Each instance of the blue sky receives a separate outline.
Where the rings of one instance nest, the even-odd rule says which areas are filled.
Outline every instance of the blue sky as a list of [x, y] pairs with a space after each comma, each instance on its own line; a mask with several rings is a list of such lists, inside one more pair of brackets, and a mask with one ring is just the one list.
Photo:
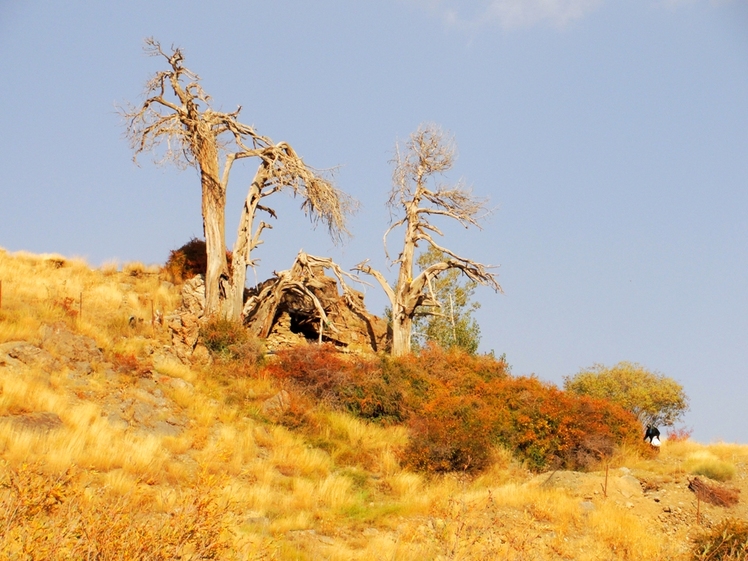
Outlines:
[[[259, 280], [289, 266], [298, 250], [333, 258], [347, 268], [366, 258], [387, 272], [381, 241], [389, 219], [386, 209], [394, 142], [403, 140], [423, 122], [436, 122], [455, 135], [460, 155], [449, 181], [463, 179], [496, 208], [481, 230], [467, 231], [444, 224], [445, 245], [475, 260], [496, 265], [505, 295], [479, 289], [482, 350], [506, 354], [515, 374], [534, 374], [555, 383], [587, 366], [630, 360], [679, 380], [686, 388], [692, 407], [685, 420], [698, 440], [748, 441], [748, 375], [748, 1], [503, 0], [464, 2], [444, 0], [144, 2], [113, 3], [0, 0], [0, 195], [0, 248], [83, 256], [94, 266], [111, 259], [162, 263], [173, 248], [202, 233], [199, 180], [195, 171], [156, 167], [146, 156], [134, 165], [115, 105], [140, 100], [145, 80], [161, 63], [141, 52], [145, 36], [184, 48], [187, 66], [199, 74], [216, 107], [230, 111], [242, 104], [242, 120], [277, 141], [288, 140], [310, 165], [320, 168], [339, 166], [336, 183], [362, 203], [350, 225], [354, 238], [336, 248], [322, 230], [312, 230], [293, 199], [277, 198], [278, 219], [257, 252]], [[229, 189], [227, 237], [232, 242], [253, 164], [237, 169]], [[370, 310], [382, 312], [385, 296], [374, 286], [365, 289]]]

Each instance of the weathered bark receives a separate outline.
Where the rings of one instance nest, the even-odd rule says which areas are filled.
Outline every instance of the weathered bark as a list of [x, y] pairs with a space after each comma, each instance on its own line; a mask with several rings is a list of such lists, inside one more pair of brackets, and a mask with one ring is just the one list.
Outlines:
[[[449, 187], [439, 185], [429, 189], [429, 179], [450, 169], [454, 160], [455, 150], [450, 140], [445, 138], [442, 132], [434, 126], [423, 126], [410, 137], [406, 154], [396, 153], [393, 185], [388, 203], [391, 211], [403, 209], [404, 216], [392, 224], [384, 234], [385, 250], [387, 255], [386, 238], [394, 228], [405, 226], [403, 249], [394, 263], [399, 263], [398, 277], [393, 288], [384, 277], [363, 261], [353, 269], [374, 276], [385, 291], [391, 303], [393, 336], [391, 353], [398, 356], [411, 353], [412, 320], [417, 313], [431, 314], [440, 307], [431, 287], [431, 279], [448, 269], [457, 269], [474, 281], [501, 291], [494, 274], [487, 271], [487, 266], [462, 257], [437, 244], [432, 237], [433, 232], [441, 236], [440, 230], [430, 222], [431, 217], [440, 216], [456, 220], [464, 226], [479, 226], [478, 222], [485, 210], [485, 201], [474, 197], [469, 190], [461, 186]], [[429, 266], [414, 278], [415, 250], [419, 242], [424, 242], [448, 256], [446, 260]]]
[[394, 356], [401, 356], [409, 354], [411, 347], [412, 317], [403, 313], [399, 313], [396, 318], [393, 314], [392, 329], [392, 349], [391, 354]]
[[260, 235], [263, 229], [272, 227], [265, 222], [261, 222], [253, 235], [252, 231], [255, 214], [262, 196], [260, 186], [265, 176], [265, 165], [261, 164], [250, 187], [243, 206], [232, 257], [232, 280], [229, 294], [226, 299], [226, 317], [233, 321], [241, 321], [244, 304], [244, 291], [247, 268], [251, 263], [251, 252], [257, 245], [261, 244]]
[[[374, 350], [381, 349], [386, 338], [387, 327], [384, 321], [369, 314], [363, 304], [363, 295], [349, 287], [345, 279], [359, 280], [345, 272], [330, 259], [309, 255], [301, 251], [290, 269], [276, 273], [274, 278], [263, 282], [246, 302], [244, 310], [244, 322], [250, 332], [261, 338], [268, 338], [282, 314], [290, 314], [297, 323], [297, 328], [305, 331], [308, 339], [313, 331], [318, 341], [326, 340], [344, 346], [349, 344], [367, 346]], [[352, 329], [362, 336], [346, 336], [345, 329]], [[333, 277], [325, 275], [326, 270], [332, 271]], [[338, 292], [338, 286], [342, 291], [342, 297]]]
[[[268, 225], [263, 222], [252, 232], [256, 212], [260, 209], [275, 218], [274, 210], [260, 204], [262, 199], [282, 190], [287, 190], [302, 198], [302, 208], [314, 224], [322, 220], [335, 242], [347, 233], [345, 222], [347, 216], [355, 207], [355, 202], [339, 190], [319, 172], [307, 166], [286, 142], [275, 143], [237, 120], [241, 107], [232, 113], [214, 111], [210, 106], [210, 98], [201, 88], [198, 76], [183, 66], [183, 56], [180, 48], [166, 54], [157, 41], [148, 38], [145, 51], [150, 55], [165, 57], [170, 69], [156, 73], [146, 85], [147, 98], [142, 105], [120, 111], [126, 120], [127, 133], [136, 156], [142, 152], [153, 151], [161, 144], [166, 147], [159, 162], [172, 161], [178, 165], [198, 167], [201, 175], [203, 223], [207, 256], [206, 287], [206, 317], [218, 316], [237, 321], [241, 318], [246, 269], [251, 262], [251, 250], [261, 243], [260, 234]], [[230, 272], [226, 256], [225, 225], [226, 194], [233, 163], [242, 158], [259, 158], [261, 163], [249, 190], [242, 213]]]
[[217, 153], [213, 144], [212, 149], [202, 149], [198, 155], [198, 160], [201, 169], [203, 226], [206, 245], [207, 264], [205, 284], [206, 288], [206, 316], [211, 317], [219, 313], [221, 308], [221, 281], [226, 279], [228, 275], [228, 267], [226, 258], [225, 235], [225, 215], [226, 195], [218, 179], [218, 170]]

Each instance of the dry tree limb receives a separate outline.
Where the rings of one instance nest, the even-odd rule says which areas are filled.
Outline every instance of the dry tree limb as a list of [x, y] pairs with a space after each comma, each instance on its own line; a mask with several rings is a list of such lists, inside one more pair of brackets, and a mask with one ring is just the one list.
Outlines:
[[244, 321], [258, 337], [265, 338], [269, 335], [276, 318], [278, 309], [285, 295], [291, 293], [306, 299], [310, 302], [316, 311], [320, 322], [335, 332], [339, 330], [330, 320], [324, 306], [312, 289], [322, 286], [320, 272], [328, 269], [332, 271], [341, 287], [345, 301], [351, 309], [361, 314], [366, 314], [366, 310], [360, 304], [345, 280], [347, 278], [360, 283], [364, 282], [346, 272], [330, 258], [317, 257], [300, 251], [290, 269], [275, 273], [275, 278], [264, 286], [260, 292], [247, 300], [243, 310]]
[[739, 496], [740, 490], [735, 488], [730, 488], [706, 482], [698, 477], [695, 477], [689, 481], [688, 489], [695, 493], [697, 497], [706, 502], [717, 506], [728, 507], [733, 506], [739, 502]]
[[[251, 262], [251, 251], [261, 243], [260, 234], [270, 226], [263, 221], [257, 227], [253, 227], [256, 211], [263, 211], [275, 218], [275, 212], [260, 201], [281, 190], [301, 198], [301, 208], [314, 224], [323, 223], [334, 241], [338, 242], [347, 235], [346, 217], [356, 209], [356, 202], [336, 187], [332, 179], [334, 170], [317, 170], [307, 165], [287, 142], [274, 142], [238, 120], [241, 106], [232, 112], [215, 111], [211, 106], [211, 97], [200, 87], [200, 76], [183, 66], [183, 52], [178, 47], [165, 52], [158, 41], [148, 38], [144, 49], [148, 55], [166, 59], [167, 69], [156, 72], [146, 83], [144, 101], [138, 105], [130, 104], [120, 110], [135, 159], [143, 152], [151, 152], [157, 163], [171, 162], [180, 167], [194, 166], [200, 171], [202, 191], [202, 212], [208, 262], [206, 274], [206, 315], [213, 316], [219, 314], [229, 319], [239, 320], [242, 309], [246, 268]], [[235, 162], [247, 158], [259, 158], [260, 164], [251, 185], [243, 208], [234, 251], [233, 271], [229, 269], [226, 257], [225, 230], [226, 195], [231, 171]]]
[[[445, 271], [457, 269], [477, 284], [488, 286], [498, 292], [502, 291], [490, 266], [465, 258], [435, 242], [433, 235], [442, 235], [440, 229], [430, 221], [435, 218], [445, 218], [453, 220], [465, 227], [480, 226], [480, 220], [488, 214], [487, 200], [473, 195], [472, 191], [461, 183], [454, 186], [434, 185], [435, 177], [449, 170], [454, 163], [456, 152], [453, 140], [434, 125], [422, 125], [410, 138], [404, 150], [397, 146], [394, 161], [393, 184], [387, 204], [393, 220], [383, 237], [386, 258], [394, 264], [399, 264], [398, 278], [392, 287], [382, 274], [371, 267], [366, 259], [353, 269], [374, 276], [388, 297], [392, 310], [392, 351], [395, 356], [410, 353], [412, 322], [416, 314], [439, 315], [440, 304], [433, 293], [432, 280]], [[415, 252], [421, 241], [448, 256], [444, 260], [429, 266], [414, 278]], [[404, 229], [403, 247], [396, 260], [391, 260], [387, 248], [387, 236], [399, 227]], [[395, 218], [402, 211], [403, 216]]]

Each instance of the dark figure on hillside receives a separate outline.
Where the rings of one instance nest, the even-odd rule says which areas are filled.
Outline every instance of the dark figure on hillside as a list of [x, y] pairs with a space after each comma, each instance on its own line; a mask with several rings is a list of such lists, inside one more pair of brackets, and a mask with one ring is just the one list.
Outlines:
[[655, 427], [651, 425], [647, 425], [644, 439], [645, 441], [649, 440], [650, 444], [654, 447], [659, 448], [661, 444], [660, 439], [660, 431]]

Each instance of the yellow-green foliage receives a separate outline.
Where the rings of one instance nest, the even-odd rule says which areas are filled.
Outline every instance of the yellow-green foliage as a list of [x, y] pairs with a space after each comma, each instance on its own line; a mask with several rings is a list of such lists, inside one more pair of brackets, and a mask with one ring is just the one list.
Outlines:
[[564, 388], [575, 393], [608, 400], [618, 404], [635, 415], [644, 423], [670, 426], [680, 418], [688, 409], [688, 399], [682, 386], [674, 380], [661, 374], [650, 372], [639, 364], [623, 361], [610, 368], [599, 364], [581, 371], [575, 375], [565, 377]]
[[731, 463], [720, 459], [713, 453], [708, 450], [699, 450], [689, 455], [686, 460], [684, 466], [687, 471], [692, 474], [705, 476], [717, 481], [726, 481], [732, 479], [736, 472], [736, 467]]

